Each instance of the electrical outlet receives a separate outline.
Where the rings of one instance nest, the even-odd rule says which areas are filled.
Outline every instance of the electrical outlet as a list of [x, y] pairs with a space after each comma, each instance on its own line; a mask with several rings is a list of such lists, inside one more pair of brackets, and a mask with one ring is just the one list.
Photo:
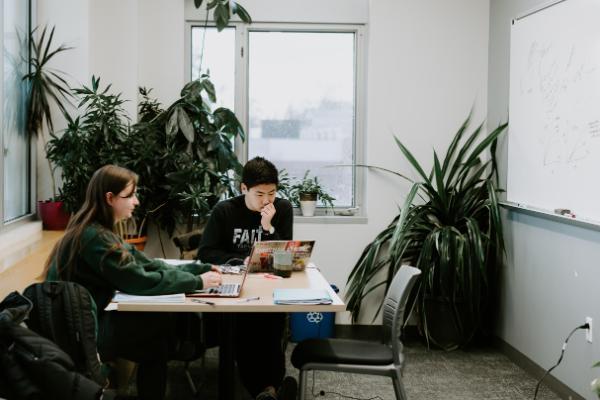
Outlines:
[[590, 328], [586, 329], [586, 338], [587, 342], [592, 343], [592, 326], [593, 328], [592, 321], [593, 321], [591, 317], [586, 317], [585, 320], [589, 327]]

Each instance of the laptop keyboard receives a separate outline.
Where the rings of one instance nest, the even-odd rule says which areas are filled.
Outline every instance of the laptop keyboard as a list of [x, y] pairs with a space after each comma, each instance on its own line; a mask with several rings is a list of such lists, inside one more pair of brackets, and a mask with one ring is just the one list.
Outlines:
[[239, 284], [223, 284], [223, 285], [209, 289], [208, 293], [210, 293], [214, 294], [218, 293], [222, 295], [235, 295], [239, 292], [240, 286]]

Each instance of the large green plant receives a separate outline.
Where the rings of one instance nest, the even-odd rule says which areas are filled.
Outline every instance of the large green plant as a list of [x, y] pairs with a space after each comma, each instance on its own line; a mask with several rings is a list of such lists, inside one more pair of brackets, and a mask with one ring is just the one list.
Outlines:
[[130, 146], [134, 150], [125, 161], [126, 165], [140, 174], [140, 193], [143, 209], [152, 211], [151, 217], [171, 235], [178, 224], [185, 224], [188, 231], [204, 221], [212, 208], [223, 195], [235, 194], [235, 174], [241, 173], [241, 166], [233, 150], [233, 140], [238, 136], [245, 138], [243, 128], [232, 111], [223, 107], [214, 109], [216, 98], [213, 85], [206, 74], [189, 83], [181, 90], [181, 98], [163, 111], [156, 101], [151, 99], [147, 90], [140, 89], [144, 99], [140, 104], [140, 122], [132, 127]]
[[[29, 40], [31, 47], [31, 53], [29, 59], [29, 72], [22, 79], [28, 83], [27, 113], [27, 130], [33, 136], [41, 137], [46, 147], [46, 139], [43, 132], [45, 126], [51, 136], [54, 132], [54, 126], [51, 111], [51, 105], [55, 104], [62, 113], [66, 113], [66, 105], [70, 104], [71, 93], [63, 72], [50, 67], [51, 61], [59, 54], [72, 48], [63, 44], [53, 48], [53, 41], [55, 29], [53, 26], [48, 35], [47, 27], [43, 27], [40, 34], [38, 27], [30, 31]], [[56, 184], [52, 170], [52, 166], [48, 159], [54, 199], [56, 196]]]
[[148, 217], [172, 235], [177, 225], [184, 224], [189, 231], [198, 223], [202, 222], [222, 195], [229, 195], [235, 192], [234, 176], [241, 171], [241, 166], [233, 150], [233, 141], [238, 134], [244, 140], [243, 129], [233, 112], [225, 108], [214, 108], [215, 97], [213, 85], [205, 74], [200, 79], [189, 83], [182, 90], [181, 97], [166, 109], [162, 109], [157, 101], [150, 98], [148, 89], [140, 88], [140, 94], [144, 97], [139, 106], [139, 122], [130, 127], [128, 118], [123, 109], [121, 95], [109, 93], [110, 85], [102, 89], [99, 78], [93, 77], [91, 86], [74, 90], [80, 99], [79, 107], [81, 115], [75, 119], [67, 115], [68, 127], [60, 137], [55, 135], [49, 142], [47, 156], [55, 165], [61, 168], [63, 183], [61, 194], [69, 210], [74, 211], [83, 203], [86, 186], [94, 171], [103, 165], [111, 163], [128, 167], [140, 175], [139, 188], [140, 206], [136, 211], [138, 226]]
[[[363, 299], [374, 290], [383, 285], [387, 290], [397, 270], [405, 263], [421, 269], [422, 273], [414, 304], [420, 317], [420, 326], [427, 339], [448, 348], [466, 344], [484, 327], [484, 316], [494, 298], [495, 280], [503, 255], [504, 247], [495, 180], [496, 167], [493, 152], [497, 138], [506, 128], [506, 123], [500, 126], [480, 141], [476, 140], [482, 131], [482, 124], [465, 138], [470, 120], [469, 116], [455, 135], [442, 161], [434, 151], [432, 171], [427, 174], [409, 150], [395, 137], [396, 142], [404, 156], [418, 173], [419, 181], [413, 183], [400, 211], [389, 226], [367, 246], [349, 276], [347, 297], [348, 305], [354, 320], [358, 319]], [[459, 343], [441, 343], [431, 328], [434, 324], [430, 301], [446, 304], [452, 326], [446, 328], [459, 331], [461, 338]], [[482, 161], [481, 155], [491, 147], [492, 155], [488, 161]], [[382, 270], [386, 276], [379, 282], [372, 281]]]
[[78, 107], [81, 115], [74, 119], [65, 112], [65, 116], [68, 124], [66, 129], [60, 137], [52, 133], [47, 146], [47, 157], [55, 166], [60, 168], [62, 179], [62, 186], [60, 190], [60, 196], [69, 212], [77, 211], [84, 201], [87, 184], [95, 170], [106, 164], [123, 164], [127, 153], [136, 150], [129, 147], [129, 130], [128, 117], [123, 108], [125, 100], [121, 99], [121, 95], [110, 93], [111, 85], [107, 85], [103, 90], [100, 86], [100, 78], [92, 77], [91, 86], [84, 86], [73, 90], [80, 100]]

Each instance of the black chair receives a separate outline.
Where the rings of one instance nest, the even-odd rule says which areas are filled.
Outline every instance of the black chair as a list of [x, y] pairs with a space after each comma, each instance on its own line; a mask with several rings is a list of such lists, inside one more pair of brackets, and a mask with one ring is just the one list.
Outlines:
[[179, 250], [181, 259], [195, 259], [197, 255], [197, 251], [202, 237], [202, 232], [199, 230], [195, 230], [193, 231], [179, 235], [173, 237], [173, 241]]
[[306, 372], [318, 370], [388, 376], [392, 378], [396, 398], [403, 400], [407, 398], [402, 382], [402, 370], [404, 362], [402, 351], [403, 347], [400, 338], [404, 317], [405, 308], [411, 291], [421, 270], [408, 266], [402, 266], [393, 279], [385, 299], [383, 307], [383, 325], [385, 337], [390, 339], [385, 344], [355, 340], [341, 339], [309, 339], [298, 344], [292, 354], [291, 360], [293, 365], [300, 370], [300, 400], [305, 399], [306, 383]]

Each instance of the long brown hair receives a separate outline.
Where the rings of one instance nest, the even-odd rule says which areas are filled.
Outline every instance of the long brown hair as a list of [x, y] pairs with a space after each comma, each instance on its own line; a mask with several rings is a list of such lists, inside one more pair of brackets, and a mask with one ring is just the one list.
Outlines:
[[81, 238], [86, 227], [93, 223], [97, 223], [106, 229], [106, 234], [113, 237], [115, 244], [119, 243], [118, 237], [112, 233], [113, 226], [115, 222], [112, 208], [108, 205], [105, 195], [110, 192], [117, 194], [124, 190], [128, 185], [133, 184], [132, 192], [137, 188], [138, 177], [135, 173], [127, 169], [113, 165], [105, 165], [94, 173], [87, 187], [85, 201], [77, 213], [72, 216], [61, 239], [55, 246], [46, 262], [41, 278], [45, 279], [52, 263], [56, 263], [57, 271], [60, 276], [70, 277], [75, 266], [76, 255], [80, 253], [82, 247]]

